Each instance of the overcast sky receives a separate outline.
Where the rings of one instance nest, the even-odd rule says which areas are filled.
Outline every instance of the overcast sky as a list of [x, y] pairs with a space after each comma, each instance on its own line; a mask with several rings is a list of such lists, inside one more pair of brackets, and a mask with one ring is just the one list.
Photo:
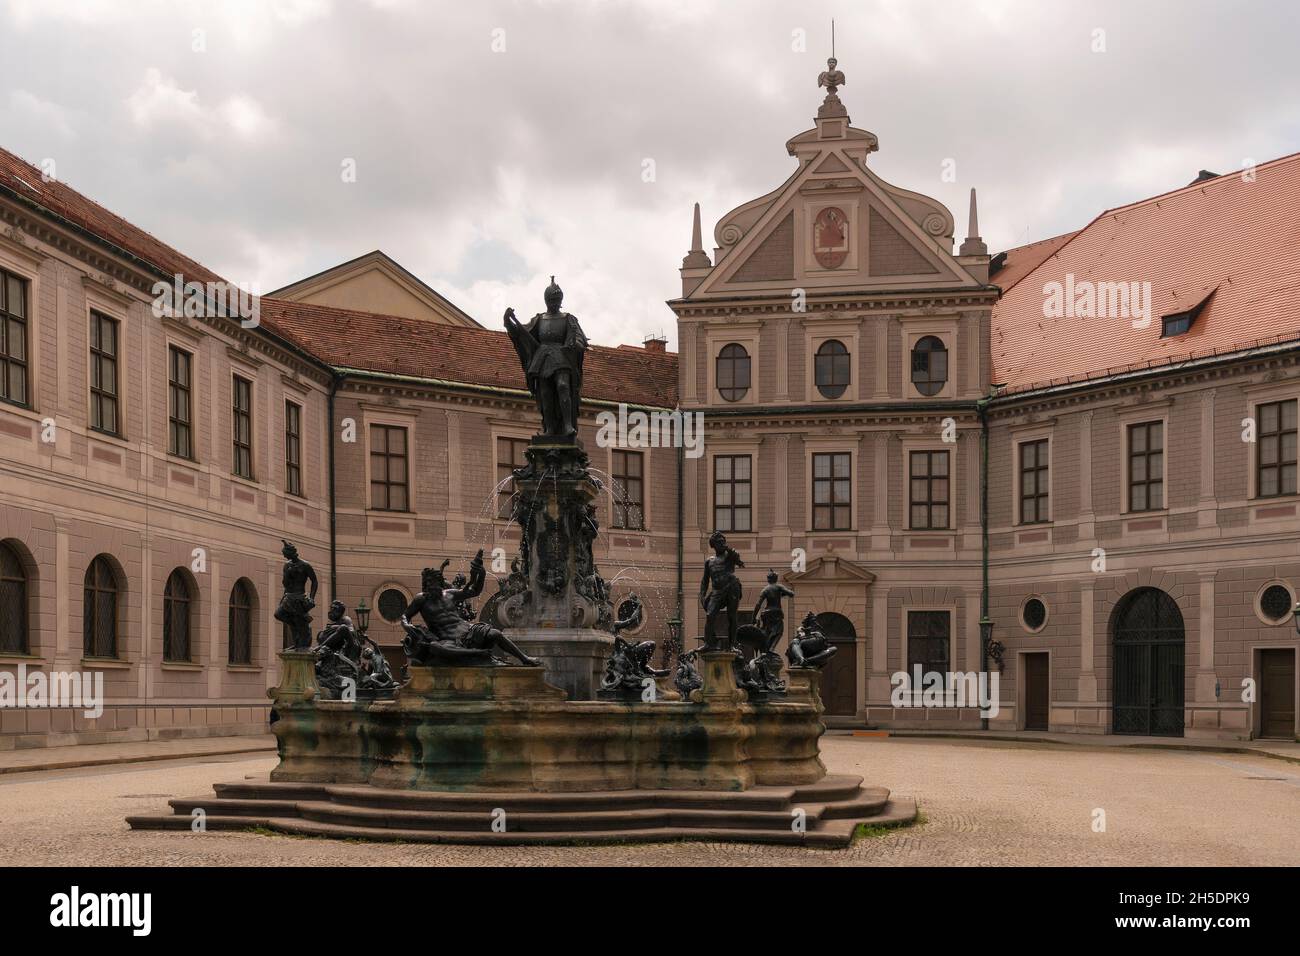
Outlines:
[[[1224, 0], [1097, 3], [897, 0], [822, 2], [430, 2], [426, 0], [0, 0], [0, 145], [35, 163], [54, 158], [57, 177], [231, 280], [266, 292], [378, 247], [485, 324], [497, 328], [506, 304], [527, 315], [540, 309], [548, 275], [557, 274], [571, 309], [599, 344], [638, 343], [649, 333], [676, 334], [666, 300], [681, 292], [677, 270], [689, 244], [691, 204], [701, 201], [709, 250], [713, 224], [727, 211], [778, 186], [794, 168], [783, 142], [812, 125], [834, 16], [845, 104], [855, 125], [878, 134], [881, 149], [868, 162], [883, 179], [946, 201], [964, 235], [967, 189], [979, 189], [982, 233], [993, 251], [1081, 227], [1101, 210], [1186, 184], [1202, 168], [1223, 172], [1300, 150], [1300, 4]], [[941, 177], [948, 159], [955, 160], [956, 182]], [[355, 162], [356, 182], [343, 182], [347, 160]]]

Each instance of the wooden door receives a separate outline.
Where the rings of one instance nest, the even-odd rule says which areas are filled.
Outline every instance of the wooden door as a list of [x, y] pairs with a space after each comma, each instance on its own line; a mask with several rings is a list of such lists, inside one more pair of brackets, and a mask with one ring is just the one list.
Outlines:
[[1296, 737], [1295, 684], [1295, 652], [1287, 649], [1268, 649], [1260, 651], [1261, 676], [1260, 685], [1261, 737], [1292, 739]]
[[1049, 730], [1050, 680], [1049, 655], [1044, 653], [1023, 654], [1025, 684], [1024, 699], [1026, 708], [1024, 730]]

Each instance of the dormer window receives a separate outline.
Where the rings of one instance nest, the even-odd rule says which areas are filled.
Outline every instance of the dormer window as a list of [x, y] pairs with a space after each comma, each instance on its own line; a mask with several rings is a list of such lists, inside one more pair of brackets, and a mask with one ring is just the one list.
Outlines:
[[1177, 313], [1162, 317], [1162, 337], [1173, 337], [1189, 332], [1195, 317], [1194, 311], [1189, 311]]

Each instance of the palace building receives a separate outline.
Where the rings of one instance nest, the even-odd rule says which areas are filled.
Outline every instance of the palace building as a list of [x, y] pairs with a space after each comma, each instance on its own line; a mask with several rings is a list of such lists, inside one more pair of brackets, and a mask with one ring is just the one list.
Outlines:
[[[1208, 737], [1296, 736], [1300, 506], [1296, 477], [1300, 340], [1300, 153], [1104, 212], [1076, 232], [991, 255], [979, 234], [974, 190], [964, 231], [939, 201], [882, 180], [870, 168], [878, 137], [852, 125], [832, 67], [813, 127], [786, 141], [793, 172], [783, 184], [717, 219], [707, 249], [698, 206], [677, 299], [678, 354], [656, 339], [587, 353], [581, 437], [606, 487], [596, 558], [618, 601], [634, 590], [646, 604], [642, 636], [669, 644], [669, 621], [680, 614], [688, 647], [704, 629], [697, 592], [710, 531], [721, 529], [745, 560], [743, 608], [751, 608], [770, 568], [797, 592], [786, 612], [786, 636], [809, 611], [839, 646], [822, 679], [828, 724], [931, 730], [982, 727], [976, 707], [898, 707], [897, 673], [998, 671], [999, 705], [990, 729]], [[263, 296], [256, 324], [229, 308], [158, 311], [154, 283], [224, 283], [221, 277], [9, 153], [0, 151], [0, 671], [103, 673], [105, 712], [95, 719], [74, 708], [0, 708], [0, 748], [266, 731], [267, 689], [278, 681], [280, 539], [292, 540], [320, 577], [315, 626], [333, 598], [371, 608], [370, 635], [391, 648], [423, 566], [515, 554], [519, 533], [508, 521], [510, 476], [536, 426], [513, 347], [494, 316], [470, 316], [378, 251]], [[623, 403], [637, 410], [703, 413], [703, 456], [663, 447], [600, 447], [596, 416]]]

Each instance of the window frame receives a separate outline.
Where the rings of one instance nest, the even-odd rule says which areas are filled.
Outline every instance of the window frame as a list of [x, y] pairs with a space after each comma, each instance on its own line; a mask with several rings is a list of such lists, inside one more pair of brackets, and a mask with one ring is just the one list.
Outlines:
[[[728, 341], [719, 347], [714, 358], [714, 387], [718, 395], [722, 400], [731, 404], [742, 402], [753, 387], [753, 358], [745, 344], [737, 341]], [[729, 349], [738, 349], [743, 355], [745, 378], [745, 384], [743, 388], [734, 385], [736, 370], [739, 366], [740, 358], [733, 353], [729, 356], [724, 355]], [[728, 362], [732, 370], [732, 385], [728, 386], [729, 390], [738, 393], [733, 397], [728, 397], [722, 382], [722, 370], [724, 360]]]
[[[752, 533], [755, 525], [754, 516], [755, 502], [754, 489], [755, 455], [749, 451], [726, 451], [712, 455], [710, 463], [710, 477], [712, 530], [741, 534]], [[721, 480], [718, 476], [718, 461], [726, 458], [731, 475]], [[742, 479], [736, 477], [735, 462], [741, 459], [746, 460], [747, 476]], [[736, 527], [736, 512], [739, 508], [748, 512], [747, 523], [745, 528]], [[736, 504], [736, 489], [741, 486], [746, 487], [748, 500], [747, 504]], [[718, 490], [721, 485], [729, 488], [728, 502], [724, 504], [718, 502]], [[724, 511], [729, 516], [726, 528], [718, 519]]]
[[[945, 694], [950, 686], [946, 675], [954, 670], [954, 639], [955, 613], [952, 607], [903, 607], [904, 655], [909, 684], [912, 678], [915, 664], [922, 664], [923, 681], [927, 673], [936, 672], [942, 675], [942, 684]], [[937, 663], [929, 654], [924, 661], [913, 654], [913, 639], [919, 641], [937, 641], [943, 639], [945, 652], [941, 670], [933, 670], [929, 665]], [[918, 622], [924, 618], [933, 621], [937, 615], [942, 615], [945, 622], [944, 634], [918, 633], [920, 628], [914, 628], [914, 617]], [[923, 687], [910, 686], [912, 694], [921, 694]]]
[[[1286, 458], [1284, 451], [1286, 436], [1291, 436], [1294, 450], [1300, 430], [1295, 425], [1300, 422], [1300, 400], [1293, 398], [1280, 398], [1270, 401], [1261, 401], [1254, 404], [1256, 426], [1254, 492], [1255, 499], [1268, 500], [1297, 495], [1297, 457]], [[1265, 432], [1264, 423], [1264, 408], [1277, 407], [1277, 428]], [[1264, 476], [1267, 470], [1276, 470], [1277, 491], [1268, 494], [1264, 494]], [[1267, 465], [1264, 460], [1266, 439], [1276, 443], [1276, 461]], [[1290, 406], [1293, 426], [1288, 429], [1285, 425], [1286, 406]], [[1284, 479], [1287, 467], [1291, 469], [1291, 488], [1287, 490]]]
[[[850, 391], [853, 379], [852, 370], [853, 351], [839, 338], [827, 338], [817, 345], [813, 358], [813, 386], [822, 398], [828, 400], [837, 400], [852, 396]], [[824, 359], [830, 365], [829, 372], [831, 379], [825, 383], [821, 382]], [[844, 378], [842, 382], [834, 381], [835, 370], [842, 366]], [[831, 347], [838, 347], [839, 352], [825, 351]]]
[[285, 488], [286, 494], [305, 499], [305, 490], [302, 471], [302, 428], [303, 404], [287, 397], [284, 402], [284, 420]]
[[[89, 311], [88, 346], [89, 406], [88, 410], [89, 426], [93, 431], [118, 438], [122, 437], [120, 354], [122, 324], [119, 319], [93, 306]], [[113, 349], [111, 353], [103, 348], [103, 330], [106, 325], [113, 330]], [[111, 403], [113, 418], [111, 427], [105, 425], [102, 420], [104, 402]], [[112, 377], [111, 390], [104, 386], [104, 365], [111, 367]]]
[[[648, 531], [646, 509], [646, 473], [648, 465], [648, 455], [642, 450], [613, 448], [611, 452], [610, 475], [613, 480], [611, 505], [612, 509], [611, 528], [626, 531]], [[632, 475], [627, 471], [627, 462], [637, 461], [638, 474]], [[630, 517], [639, 514], [639, 519], [634, 523], [630, 522]], [[633, 495], [633, 484], [637, 489]], [[620, 468], [620, 458], [623, 464]]]
[[[253, 584], [245, 577], [239, 577], [232, 587], [228, 602], [227, 641], [227, 665], [238, 667], [254, 666], [255, 633], [257, 601]], [[246, 621], [247, 660], [235, 660], [237, 611]], [[236, 596], [240, 591], [246, 602], [241, 604], [236, 603]]]
[[[230, 404], [231, 412], [231, 425], [232, 475], [248, 481], [257, 481], [255, 476], [253, 416], [255, 396], [255, 387], [253, 379], [232, 371]], [[246, 407], [240, 405], [241, 391], [247, 402]], [[241, 440], [241, 423], [247, 436]], [[246, 465], [246, 469], [240, 465]]]
[[[513, 504], [517, 490], [513, 477], [513, 471], [524, 466], [527, 462], [525, 453], [530, 443], [530, 438], [509, 434], [493, 434], [493, 440], [495, 476], [494, 488], [508, 477], [511, 483], [498, 493], [496, 520], [509, 521], [512, 517]], [[503, 445], [510, 450], [509, 461], [503, 461], [501, 456]]]
[[[816, 533], [830, 533], [853, 530], [854, 513], [853, 500], [854, 454], [848, 450], [812, 451], [810, 456], [811, 532]], [[829, 459], [829, 474], [824, 477], [817, 477], [818, 459]], [[847, 459], [847, 474], [842, 476], [835, 475], [837, 459]], [[847, 485], [847, 494], [844, 501], [837, 501], [835, 497], [836, 488], [841, 482]], [[818, 502], [818, 488], [828, 486], [827, 502]], [[829, 516], [828, 523], [823, 527], [818, 525], [818, 516], [823, 513]], [[842, 509], [847, 523], [839, 524], [837, 519]]]
[[[192, 462], [197, 462], [195, 442], [194, 404], [193, 400], [195, 353], [172, 342], [167, 342], [168, 354], [168, 455]], [[184, 360], [186, 380], [183, 384], [177, 380], [180, 359]], [[177, 417], [181, 405], [180, 398], [184, 399], [184, 418]], [[182, 450], [178, 438], [183, 435], [187, 449]]]
[[[410, 483], [411, 426], [384, 422], [368, 422], [368, 510], [397, 513], [413, 513]], [[403, 451], [399, 454], [390, 451], [388, 433], [397, 431], [403, 433]], [[392, 491], [393, 487], [402, 487], [404, 496], [404, 507], [392, 507]], [[400, 482], [391, 479], [393, 459], [402, 459], [402, 478]], [[377, 485], [383, 487], [386, 506], [380, 506], [375, 503], [375, 490]], [[385, 436], [384, 451], [376, 451], [375, 442], [377, 430], [382, 430]], [[376, 458], [384, 459], [384, 478], [376, 480], [375, 469]]]
[[[194, 664], [195, 608], [197, 601], [196, 589], [183, 569], [178, 567], [170, 572], [164, 584], [162, 611], [162, 664]], [[178, 622], [183, 624], [184, 657], [175, 656], [172, 651], [177, 638], [175, 631]], [[173, 585], [178, 584], [182, 591], [178, 596]], [[182, 607], [177, 611], [178, 603]]]
[[[953, 371], [951, 359], [952, 352], [947, 341], [941, 336], [932, 332], [919, 333], [908, 349], [908, 380], [915, 392], [922, 397], [929, 398], [943, 397], [953, 381]], [[921, 388], [916, 376], [916, 363], [918, 354], [924, 354], [931, 357], [927, 362], [926, 373], [928, 377], [924, 385], [933, 386], [933, 390], [928, 392]], [[944, 378], [936, 381], [933, 377], [933, 356], [941, 352], [944, 357]], [[938, 342], [939, 348], [928, 348], [922, 353], [920, 349], [921, 345], [930, 341]]]
[[[1051, 523], [1051, 443], [1048, 437], [1025, 438], [1016, 442], [1017, 499], [1016, 514], [1016, 523], [1021, 526]], [[1036, 461], [1032, 467], [1025, 467], [1025, 451], [1031, 448], [1036, 448]], [[1034, 474], [1034, 493], [1026, 493], [1026, 475]], [[1025, 517], [1025, 502], [1033, 502], [1034, 517], [1030, 520]]]
[[[906, 466], [907, 494], [907, 526], [909, 531], [951, 531], [953, 527], [953, 507], [954, 503], [953, 486], [953, 457], [948, 449], [916, 448], [907, 450]], [[914, 463], [920, 455], [927, 456], [926, 473], [920, 477], [915, 474]], [[917, 500], [913, 481], [924, 480], [926, 484], [926, 496], [924, 500]], [[933, 483], [937, 480], [946, 481], [946, 493], [942, 499], [935, 499]], [[941, 475], [935, 475], [933, 464], [936, 456], [942, 455], [945, 462], [945, 472]], [[926, 520], [925, 524], [916, 524], [914, 520], [914, 510], [917, 506], [925, 508]], [[935, 524], [934, 509], [944, 507], [946, 520], [944, 524]]]
[[[31, 311], [33, 280], [29, 277], [0, 264], [0, 401], [19, 407], [29, 409], [33, 408], [32, 368], [34, 348], [31, 335], [32, 327]], [[22, 315], [10, 310], [9, 292], [12, 282], [16, 283], [23, 296]], [[10, 352], [10, 338], [13, 325], [22, 328], [22, 356]], [[20, 369], [23, 386], [21, 399], [11, 395], [11, 377], [15, 368]]]
[[[1167, 463], [1166, 421], [1162, 418], [1125, 423], [1125, 464], [1124, 483], [1126, 498], [1126, 513], [1152, 513], [1166, 511], [1167, 505], [1165, 482]], [[1134, 464], [1139, 458], [1143, 459], [1146, 478], [1134, 479]], [[1160, 477], [1151, 478], [1151, 460], [1157, 453], [1160, 457]], [[1134, 490], [1139, 487], [1143, 489], [1145, 497], [1145, 505], [1139, 508], [1134, 505]], [[1152, 428], [1159, 428], [1160, 447], [1157, 451], [1151, 448]], [[1151, 490], [1153, 486], [1159, 486], [1160, 504], [1151, 506]], [[1135, 450], [1134, 437], [1140, 428], [1143, 434], [1143, 450]]]
[[[12, 600], [17, 607], [12, 615], [5, 611], [0, 611], [0, 620], [10, 620], [17, 623], [16, 639], [11, 647], [0, 642], [0, 656], [30, 656], [32, 652], [31, 599], [31, 583], [26, 564], [21, 553], [7, 541], [0, 541], [0, 595], [5, 598], [0, 604]], [[6, 561], [11, 559], [17, 571], [11, 575], [5, 572]]]
[[[96, 660], [121, 660], [120, 638], [125, 587], [117, 570], [106, 554], [101, 553], [92, 558], [83, 577], [83, 659]], [[109, 617], [111, 653], [105, 654], [95, 653], [101, 646], [98, 624], [102, 618], [98, 612], [98, 598], [100, 594], [111, 595], [112, 607]], [[111, 586], [103, 586], [99, 580], [99, 568], [104, 571]], [[88, 633], [86, 625], [89, 616], [96, 625], [95, 629]]]

